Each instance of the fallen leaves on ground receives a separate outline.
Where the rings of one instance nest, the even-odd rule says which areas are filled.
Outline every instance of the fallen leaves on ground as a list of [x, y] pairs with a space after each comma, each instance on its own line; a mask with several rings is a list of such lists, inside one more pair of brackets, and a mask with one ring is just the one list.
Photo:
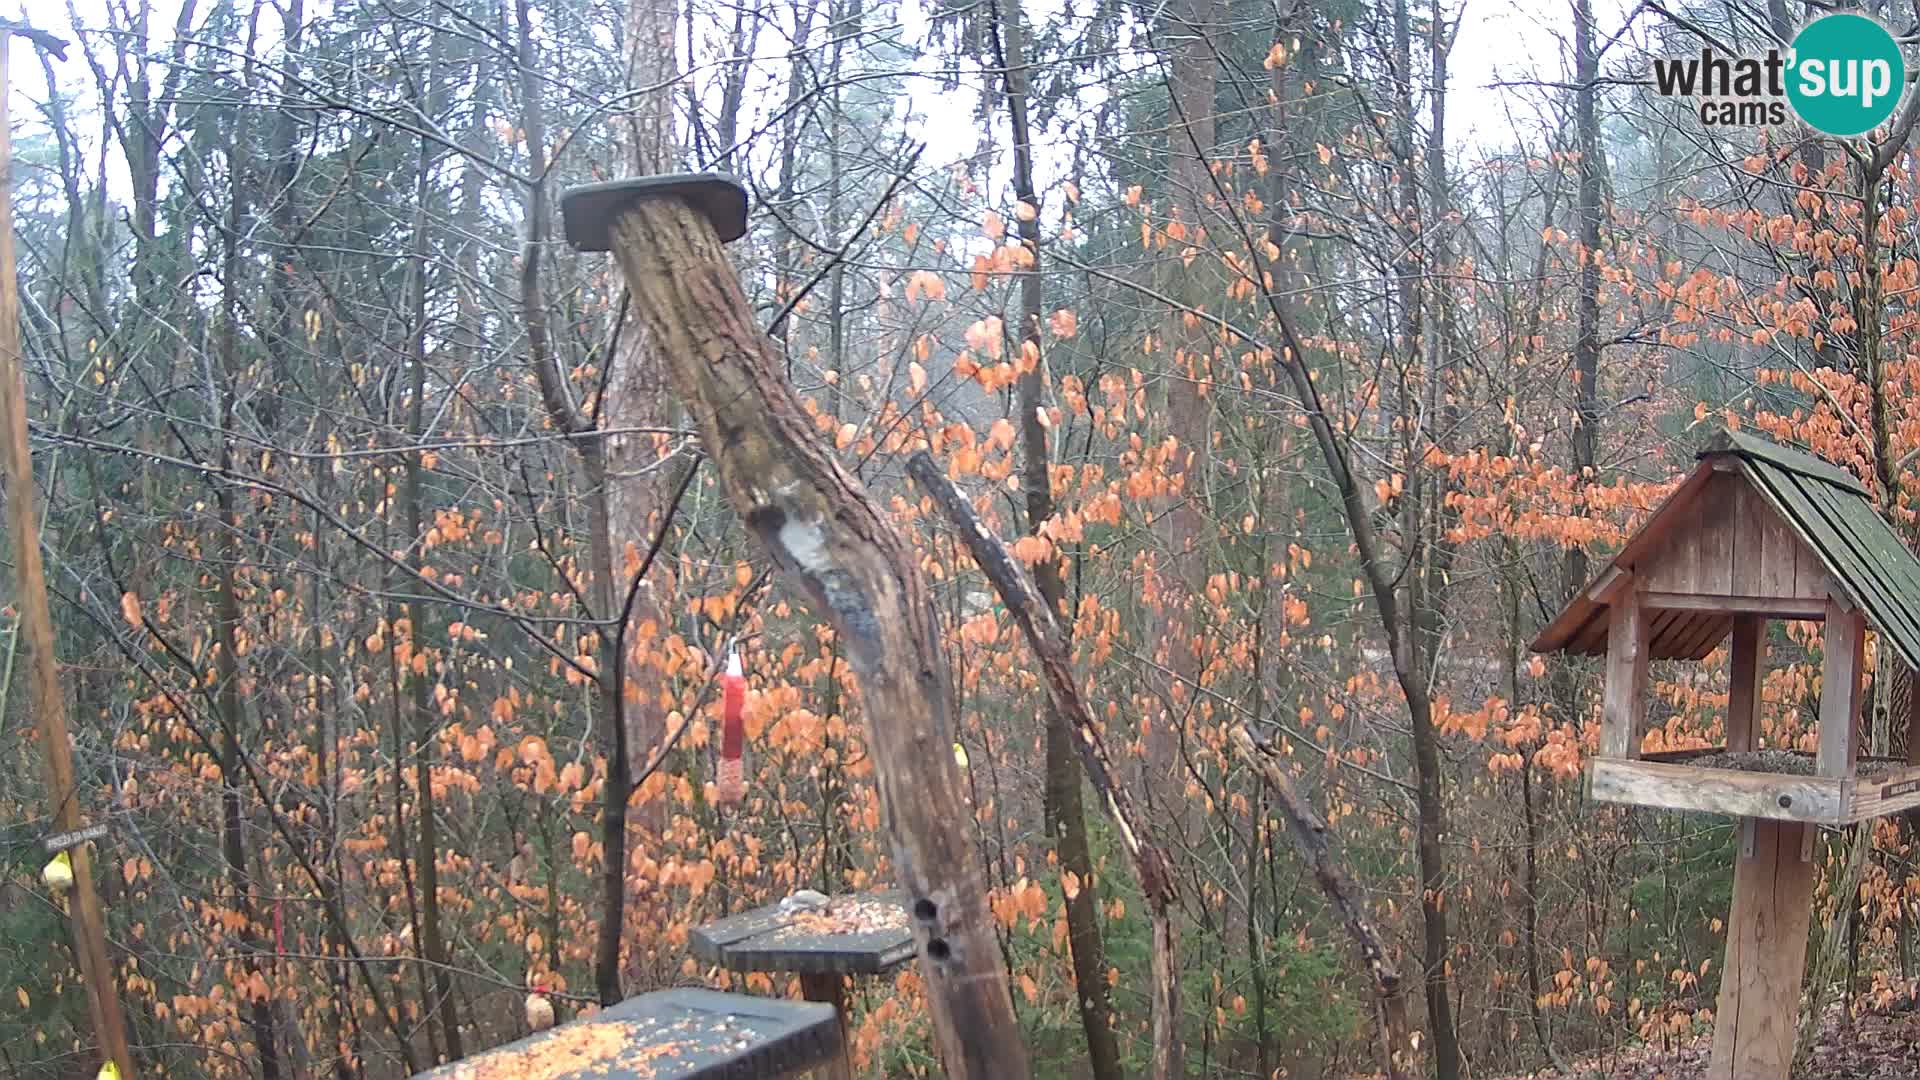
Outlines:
[[[1920, 1007], [1910, 1003], [1885, 1014], [1865, 1014], [1848, 1021], [1840, 1008], [1829, 1009], [1806, 1070], [1794, 1073], [1794, 1080], [1912, 1080], [1920, 1075]], [[1667, 1050], [1642, 1046], [1577, 1062], [1570, 1075], [1582, 1078], [1597, 1076], [1610, 1080], [1705, 1080], [1711, 1048], [1710, 1034], [1685, 1046]], [[1567, 1076], [1546, 1070], [1531, 1077]]]

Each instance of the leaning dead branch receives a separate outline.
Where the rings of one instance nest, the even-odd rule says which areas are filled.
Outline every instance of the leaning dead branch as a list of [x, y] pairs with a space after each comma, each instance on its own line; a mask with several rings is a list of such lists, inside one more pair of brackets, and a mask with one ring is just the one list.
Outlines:
[[1178, 1050], [1179, 999], [1176, 936], [1169, 912], [1177, 891], [1166, 855], [1145, 836], [1129, 793], [1115, 782], [1111, 760], [1097, 724], [1080, 691], [1072, 669], [1068, 638], [1023, 568], [1015, 560], [1003, 542], [989, 532], [962, 491], [945, 474], [924, 449], [911, 455], [908, 472], [954, 525], [964, 544], [1015, 618], [1038, 659], [1053, 706], [1071, 720], [1083, 768], [1135, 868], [1147, 900], [1152, 931], [1152, 974], [1153, 1074], [1157, 1079], [1181, 1075]]
[[1409, 1030], [1400, 974], [1390, 960], [1383, 940], [1368, 913], [1363, 898], [1329, 846], [1327, 826], [1298, 791], [1273, 748], [1256, 742], [1243, 724], [1232, 732], [1235, 748], [1276, 797], [1295, 850], [1310, 869], [1317, 885], [1338, 913], [1360, 959], [1373, 981], [1383, 1046], [1382, 1055], [1390, 1080], [1419, 1076], [1417, 1036]]

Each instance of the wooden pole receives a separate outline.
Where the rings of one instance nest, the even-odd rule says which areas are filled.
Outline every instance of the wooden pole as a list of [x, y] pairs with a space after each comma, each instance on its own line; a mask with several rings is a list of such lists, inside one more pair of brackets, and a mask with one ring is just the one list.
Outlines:
[[1640, 757], [1641, 731], [1645, 721], [1645, 703], [1651, 643], [1646, 609], [1640, 603], [1639, 582], [1633, 581], [1616, 595], [1610, 615], [1605, 675], [1604, 704], [1599, 753], [1602, 758], [1629, 759]]
[[[1793, 1065], [1816, 871], [1811, 856], [1814, 827], [1804, 823], [1745, 818], [1739, 821], [1739, 844], [1711, 1059], [1706, 1076], [1712, 1080], [1788, 1080]], [[1865, 623], [1860, 611], [1829, 599], [1823, 641], [1823, 675], [1816, 770], [1820, 776], [1840, 777], [1852, 774], [1857, 741], [1855, 726], [1860, 692]], [[1728, 748], [1740, 751], [1758, 746], [1759, 689], [1765, 666], [1764, 623], [1756, 617], [1744, 617], [1735, 623], [1728, 725]]]
[[1814, 826], [1802, 823], [1743, 818], [1739, 827], [1754, 838], [1750, 848], [1743, 840], [1737, 860], [1711, 1058], [1706, 1076], [1711, 1080], [1788, 1080], [1793, 1055], [1811, 912], [1815, 865], [1804, 857], [1804, 843]]
[[1859, 743], [1857, 728], [1864, 667], [1865, 619], [1857, 607], [1829, 598], [1822, 639], [1823, 659], [1822, 691], [1820, 696], [1816, 774], [1825, 777], [1851, 777], [1854, 772]]
[[854, 1080], [851, 1065], [851, 1034], [848, 1023], [848, 1007], [844, 975], [838, 972], [800, 972], [800, 979], [804, 998], [809, 1001], [829, 1004], [834, 1007], [840, 1028], [841, 1038], [841, 1051], [835, 1058], [814, 1071], [815, 1080]]
[[625, 275], [639, 322], [667, 366], [672, 388], [695, 423], [734, 510], [783, 572], [787, 582], [831, 625], [857, 676], [898, 884], [905, 889], [936, 1039], [947, 1075], [962, 1080], [1025, 1080], [1029, 1067], [973, 841], [963, 782], [953, 752], [950, 673], [919, 561], [856, 478], [845, 469], [790, 385], [721, 245], [745, 229], [745, 193], [732, 181], [707, 176], [647, 179], [573, 190], [563, 203], [569, 238], [580, 248], [613, 250]]
[[[55, 830], [64, 833], [83, 828], [37, 526], [33, 510], [34, 484], [27, 431], [28, 415], [19, 319], [19, 301], [11, 209], [11, 154], [7, 58], [15, 27], [0, 25], [0, 368], [0, 434], [4, 439], [7, 517], [15, 554], [15, 590], [30, 661], [30, 700], [45, 761], [46, 780]], [[89, 849], [83, 841], [70, 849], [74, 878], [70, 903], [75, 952], [87, 991], [92, 1023], [105, 1058], [115, 1063], [123, 1080], [132, 1080], [134, 1071], [108, 951], [101, 907], [94, 887]]]

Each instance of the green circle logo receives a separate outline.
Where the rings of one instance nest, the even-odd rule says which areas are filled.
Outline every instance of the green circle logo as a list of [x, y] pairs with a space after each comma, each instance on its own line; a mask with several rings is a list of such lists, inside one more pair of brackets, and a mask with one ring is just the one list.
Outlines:
[[1836, 136], [1858, 136], [1871, 130], [1891, 117], [1906, 87], [1906, 66], [1896, 40], [1883, 24], [1866, 16], [1850, 13], [1827, 15], [1808, 24], [1795, 36], [1786, 92], [1794, 109], [1807, 124], [1819, 131]]

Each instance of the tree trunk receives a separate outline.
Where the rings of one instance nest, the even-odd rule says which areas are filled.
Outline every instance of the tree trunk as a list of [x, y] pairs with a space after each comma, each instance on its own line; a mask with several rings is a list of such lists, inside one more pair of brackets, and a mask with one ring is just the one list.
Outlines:
[[[1451, 951], [1445, 904], [1444, 805], [1438, 746], [1428, 689], [1432, 661], [1431, 646], [1437, 635], [1425, 622], [1434, 617], [1424, 583], [1416, 579], [1406, 591], [1399, 619], [1382, 623], [1387, 635], [1401, 637], [1394, 650], [1405, 659], [1396, 661], [1396, 670], [1409, 701], [1416, 783], [1416, 849], [1422, 897], [1423, 959], [1428, 1017], [1432, 1032], [1436, 1067], [1440, 1080], [1458, 1080], [1460, 1073], [1458, 1042], [1453, 1019], [1448, 968]], [[1396, 0], [1393, 13], [1395, 73], [1395, 138], [1400, 165], [1399, 213], [1410, 259], [1399, 275], [1403, 345], [1414, 364], [1424, 361], [1424, 312], [1418, 271], [1426, 269], [1425, 237], [1414, 138], [1411, 31], [1407, 0]], [[1403, 529], [1409, 543], [1419, 547], [1426, 522], [1409, 520]], [[1416, 499], [1407, 499], [1405, 514], [1417, 514]]]
[[1410, 1033], [1400, 975], [1388, 957], [1387, 948], [1367, 909], [1366, 902], [1329, 846], [1326, 825], [1299, 794], [1285, 770], [1271, 751], [1257, 745], [1244, 726], [1235, 728], [1232, 737], [1238, 754], [1255, 769], [1277, 800], [1297, 852], [1345, 926], [1357, 954], [1374, 983], [1381, 1034], [1383, 1064], [1390, 1080], [1406, 1080], [1423, 1074], [1420, 1052]]
[[[1601, 149], [1596, 105], [1598, 70], [1592, 0], [1573, 0], [1575, 24], [1575, 123], [1578, 154], [1576, 212], [1580, 247], [1576, 334], [1574, 348], [1576, 401], [1572, 443], [1573, 483], [1578, 491], [1597, 479], [1595, 451], [1600, 412], [1597, 382], [1601, 347], [1599, 337], [1599, 251], [1603, 208], [1600, 163]], [[1575, 545], [1566, 551], [1563, 597], [1568, 597], [1588, 583], [1589, 563], [1585, 548]]]
[[[1071, 721], [1059, 708], [1048, 709], [1045, 767], [1044, 818], [1056, 844], [1063, 880], [1070, 876], [1079, 886], [1066, 892], [1066, 914], [1078, 1009], [1086, 1038], [1089, 1065], [1096, 1080], [1118, 1080], [1123, 1074], [1112, 1013], [1093, 864], [1088, 840]], [[1047, 429], [1041, 421], [1045, 370], [1042, 360], [1043, 283], [1040, 274], [1039, 202], [1034, 185], [1022, 0], [999, 0], [997, 7], [1008, 115], [1013, 138], [1015, 195], [1037, 212], [1030, 218], [1020, 214], [1019, 233], [1034, 262], [1021, 276], [1021, 370], [1017, 390], [1021, 426], [1027, 533], [1037, 536], [1054, 514]], [[1058, 552], [1034, 565], [1035, 584], [1047, 609], [1072, 626]]]
[[1029, 1072], [978, 865], [970, 849], [965, 793], [953, 752], [950, 676], [926, 587], [915, 558], [860, 484], [831, 453], [780, 370], [710, 221], [678, 198], [634, 201], [612, 223], [613, 243], [633, 295], [635, 312], [667, 366], [675, 391], [695, 420], [733, 506], [757, 540], [835, 631], [860, 680], [881, 800], [891, 834], [896, 878], [907, 894], [938, 1046], [950, 1076], [1018, 1080]]
[[[628, 498], [622, 509], [629, 514], [642, 514], [644, 489], [651, 475], [641, 475], [631, 484], [610, 483], [608, 457], [611, 440], [597, 436], [595, 419], [582, 413], [568, 392], [549, 335], [542, 271], [548, 224], [544, 114], [541, 77], [536, 72], [529, 0], [516, 0], [517, 62], [532, 181], [527, 200], [528, 233], [521, 264], [521, 305], [529, 342], [529, 357], [552, 425], [570, 437], [581, 457], [588, 491], [590, 599], [594, 619], [613, 619], [621, 610], [614, 564], [611, 503], [617, 491]], [[597, 997], [603, 1007], [623, 1000], [621, 953], [626, 924], [628, 815], [636, 741], [627, 724], [624, 649], [629, 622], [601, 632], [595, 683], [595, 741], [607, 764], [601, 793], [602, 909], [596, 939], [594, 971]], [[644, 371], [632, 377], [636, 387], [623, 387], [621, 344], [617, 339], [605, 403], [610, 423], [651, 398], [641, 387], [658, 376]], [[618, 438], [622, 447], [651, 444], [631, 435]], [[640, 753], [650, 753], [658, 737], [638, 743]]]
[[[1145, 795], [1158, 806], [1156, 815], [1173, 834], [1183, 835], [1195, 814], [1185, 796], [1186, 778], [1182, 756], [1183, 733], [1198, 692], [1199, 660], [1194, 647], [1194, 607], [1204, 581], [1206, 520], [1203, 510], [1211, 453], [1211, 401], [1201, 393], [1201, 384], [1211, 370], [1212, 335], [1205, 329], [1175, 329], [1167, 338], [1178, 345], [1165, 356], [1168, 431], [1179, 443], [1166, 472], [1180, 488], [1155, 525], [1157, 545], [1167, 558], [1161, 606], [1166, 613], [1159, 647], [1165, 651], [1170, 672], [1165, 714], [1157, 719], [1146, 741], [1150, 783]], [[1170, 111], [1168, 130], [1173, 218], [1187, 233], [1182, 243], [1198, 245], [1205, 218], [1201, 211], [1215, 191], [1208, 161], [1216, 136], [1215, 96], [1220, 64], [1212, 36], [1219, 31], [1226, 6], [1222, 0], [1182, 0], [1169, 18], [1178, 41], [1172, 50], [1169, 85]], [[1213, 264], [1198, 258], [1184, 270], [1175, 292], [1213, 304], [1212, 276], [1195, 277]]]
[[[244, 924], [240, 934], [244, 968], [250, 980], [261, 973], [260, 941], [252, 898], [243, 829], [239, 739], [244, 717], [238, 656], [241, 615], [237, 590], [242, 528], [234, 485], [218, 482], [215, 496], [219, 514], [216, 637], [219, 644], [217, 666], [220, 689], [217, 699], [224, 736], [220, 765], [222, 777], [222, 851], [233, 904]], [[242, 260], [239, 248], [241, 224], [247, 212], [247, 170], [238, 144], [243, 141], [244, 126], [233, 134], [226, 156], [230, 198], [223, 241], [217, 365], [208, 370], [219, 378], [214, 393], [218, 403], [221, 438], [219, 458], [223, 470], [232, 471], [238, 386], [245, 377], [238, 351]], [[262, 1080], [276, 1080], [281, 1075], [270, 999], [254, 995], [246, 1009], [259, 1058]]]
[[[427, 1004], [429, 1018], [438, 1018], [448, 1061], [464, 1057], [457, 999], [453, 992], [448, 956], [441, 929], [438, 877], [438, 826], [432, 768], [439, 743], [429, 685], [429, 665], [424, 665], [427, 611], [411, 601], [406, 606], [407, 633], [393, 629], [395, 647], [405, 640], [415, 658], [401, 677], [409, 683], [413, 730], [417, 820], [415, 874], [421, 901], [421, 949], [433, 970], [434, 996]], [[424, 137], [419, 141], [415, 196], [412, 302], [411, 382], [407, 431], [411, 442], [418, 444], [424, 439], [428, 325], [428, 213], [434, 145]], [[417, 576], [426, 568], [426, 524], [422, 485], [426, 450], [406, 455], [403, 477], [409, 565]], [[437, 95], [441, 68], [442, 39], [436, 32], [429, 69], [428, 98]]]

